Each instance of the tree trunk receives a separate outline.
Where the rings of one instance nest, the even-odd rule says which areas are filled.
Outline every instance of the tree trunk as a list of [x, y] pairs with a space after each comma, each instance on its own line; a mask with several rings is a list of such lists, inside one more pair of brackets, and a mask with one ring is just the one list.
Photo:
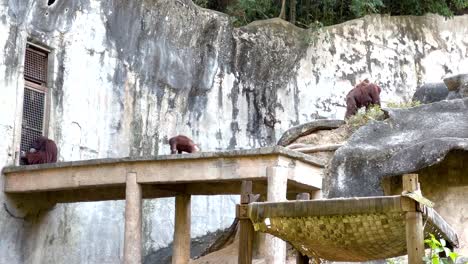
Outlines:
[[286, 20], [286, 0], [282, 0], [282, 5], [280, 15], [279, 17], [284, 20]]
[[290, 23], [295, 24], [296, 20], [296, 0], [290, 0], [290, 14], [289, 19]]

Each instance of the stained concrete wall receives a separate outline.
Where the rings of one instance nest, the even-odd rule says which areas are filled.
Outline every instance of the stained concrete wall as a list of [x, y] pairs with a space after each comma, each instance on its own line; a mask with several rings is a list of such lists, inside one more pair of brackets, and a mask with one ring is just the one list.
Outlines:
[[[28, 0], [22, 1], [0, 0], [0, 54], [0, 85], [2, 92], [0, 99], [0, 130], [4, 140], [0, 142], [0, 166], [13, 164], [20, 138], [23, 86], [22, 78], [24, 50], [28, 38], [50, 47], [52, 59], [50, 82], [51, 106], [49, 136], [58, 143], [60, 160], [163, 154], [169, 151], [165, 145], [169, 136], [179, 133], [190, 135], [206, 150], [258, 147], [273, 144], [286, 129], [293, 125], [319, 118], [341, 118], [344, 114], [344, 96], [355, 82], [367, 77], [381, 82], [383, 101], [409, 99], [419, 83], [439, 80], [445, 75], [459, 72], [468, 67], [468, 17], [458, 17], [448, 20], [436, 16], [414, 17], [371, 16], [328, 28], [317, 34], [310, 34], [277, 20], [258, 22], [240, 29], [233, 29], [225, 15], [195, 7], [189, 0], [99, 1], [95, 0], [57, 1], [48, 7], [45, 0]], [[53, 210], [23, 219], [15, 218], [0, 207], [0, 263], [120, 263], [122, 254], [123, 202], [99, 202], [56, 206]], [[199, 235], [229, 225], [234, 216], [235, 197], [195, 197], [192, 203], [193, 235]], [[146, 255], [169, 243], [172, 237], [173, 199], [145, 201], [144, 246]], [[0, 193], [0, 202], [7, 203], [4, 193]]]

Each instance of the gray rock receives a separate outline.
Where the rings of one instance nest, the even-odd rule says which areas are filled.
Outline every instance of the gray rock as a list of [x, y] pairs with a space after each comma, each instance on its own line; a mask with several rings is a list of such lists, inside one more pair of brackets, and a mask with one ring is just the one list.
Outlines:
[[428, 83], [423, 85], [417, 89], [413, 96], [413, 101], [419, 101], [424, 104], [426, 104], [440, 101], [446, 99], [449, 93], [449, 91], [444, 83]]
[[457, 91], [449, 91], [447, 98], [446, 98], [447, 100], [460, 99], [462, 98], [461, 94]]
[[[191, 239], [191, 247], [190, 254], [192, 259], [198, 257], [209, 247], [215, 242], [218, 237], [222, 236], [226, 232], [230, 230], [226, 229], [224, 230], [219, 230], [215, 232], [210, 232], [203, 236]], [[173, 243], [170, 243], [167, 247], [159, 249], [155, 251], [150, 251], [147, 255], [143, 257], [143, 264], [168, 264], [172, 263]]]
[[344, 197], [384, 195], [380, 184], [383, 177], [398, 175], [414, 172], [442, 161], [447, 154], [453, 150], [468, 151], [468, 98], [454, 100], [438, 102], [408, 109], [388, 109], [389, 117], [386, 121], [373, 121], [357, 130], [348, 141], [346, 145], [336, 151], [330, 166], [330, 175], [325, 179], [328, 189], [324, 193], [330, 197]]
[[444, 82], [447, 87], [449, 91], [458, 91], [460, 87], [461, 86], [465, 83], [468, 83], [468, 74], [459, 74], [457, 75], [451, 76], [444, 79]]
[[299, 125], [291, 128], [285, 132], [283, 134], [277, 144], [281, 146], [286, 146], [293, 142], [297, 139], [302, 136], [307, 135], [319, 130], [328, 130], [337, 128], [345, 123], [343, 120], [317, 120], [310, 122]]

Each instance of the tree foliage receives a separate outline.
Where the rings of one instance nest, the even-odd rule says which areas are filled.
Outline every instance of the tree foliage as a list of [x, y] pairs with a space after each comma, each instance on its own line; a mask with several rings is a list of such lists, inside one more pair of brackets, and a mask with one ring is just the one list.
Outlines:
[[[468, 0], [404, 0], [400, 1], [390, 0], [287, 0], [283, 6], [283, 0], [224, 0], [224, 3], [229, 2], [228, 8], [218, 4], [220, 0], [194, 0], [194, 2], [219, 11], [227, 13], [231, 15], [236, 26], [244, 25], [256, 20], [260, 20], [268, 18], [278, 17], [283, 7], [285, 10], [286, 17], [289, 21], [293, 21], [298, 26], [307, 28], [314, 23], [319, 22], [326, 26], [341, 23], [345, 21], [371, 14], [410, 15], [423, 15], [427, 13], [433, 13], [442, 15], [449, 18], [455, 14], [461, 14], [468, 13]], [[294, 6], [292, 9], [291, 2]]]

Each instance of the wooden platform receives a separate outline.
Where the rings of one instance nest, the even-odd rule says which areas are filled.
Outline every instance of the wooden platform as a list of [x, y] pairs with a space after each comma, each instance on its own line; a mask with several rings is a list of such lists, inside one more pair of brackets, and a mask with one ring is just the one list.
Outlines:
[[[280, 147], [269, 147], [257, 149], [216, 152], [204, 152], [193, 154], [171, 155], [135, 158], [105, 159], [26, 166], [7, 167], [2, 170], [4, 178], [4, 192], [18, 205], [36, 207], [45, 202], [45, 207], [55, 203], [113, 200], [125, 199], [124, 264], [142, 264], [142, 199], [175, 196], [175, 226], [172, 264], [184, 264], [189, 262], [190, 254], [190, 222], [191, 195], [241, 194], [248, 190], [248, 194], [267, 194], [268, 201], [284, 201], [288, 196], [294, 199], [298, 193], [319, 193], [322, 186], [322, 174], [323, 164], [307, 155]], [[277, 247], [270, 243], [265, 251], [274, 252]], [[281, 241], [279, 245], [285, 247], [285, 243]]]
[[[257, 231], [268, 233], [287, 241], [298, 250], [298, 263], [309, 263], [308, 258], [332, 261], [342, 261], [361, 262], [395, 257], [408, 254], [408, 264], [421, 264], [424, 254], [424, 238], [428, 238], [430, 234], [434, 234], [437, 238], [443, 238], [447, 242], [447, 246], [458, 247], [459, 243], [457, 235], [452, 227], [432, 208], [432, 202], [424, 198], [421, 192], [417, 174], [403, 175], [403, 195], [391, 196], [343, 198], [306, 201], [265, 202], [245, 204], [239, 218], [249, 218]], [[240, 241], [239, 252], [240, 256], [251, 250], [247, 246], [252, 238], [248, 237]], [[240, 264], [252, 264], [250, 258]]]
[[321, 189], [322, 181], [322, 169], [323, 165], [309, 156], [279, 147], [268, 147], [258, 149], [217, 152], [203, 152], [195, 154], [168, 155], [136, 158], [102, 159], [27, 166], [5, 167], [2, 172], [5, 178], [4, 192], [20, 194], [37, 193], [46, 193], [49, 199], [59, 202], [74, 202], [112, 200], [125, 199], [125, 186], [127, 173], [132, 172], [136, 173], [137, 183], [141, 184], [143, 198], [171, 197], [180, 194], [201, 195], [240, 194], [241, 181], [246, 180], [253, 180], [253, 193], [266, 193], [267, 179], [266, 171], [268, 167], [279, 167], [287, 169], [288, 187], [288, 194], [294, 198], [296, 193], [311, 192]]

